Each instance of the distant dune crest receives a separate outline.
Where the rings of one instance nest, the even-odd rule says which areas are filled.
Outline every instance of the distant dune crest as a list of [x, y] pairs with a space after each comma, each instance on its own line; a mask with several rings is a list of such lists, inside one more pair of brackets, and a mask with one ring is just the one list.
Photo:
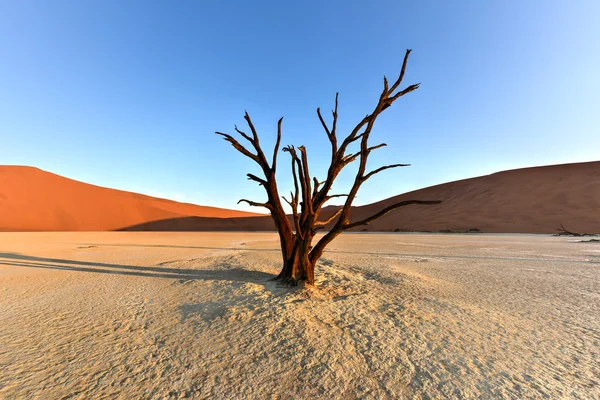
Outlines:
[[[407, 207], [393, 212], [369, 225], [358, 229], [370, 231], [441, 231], [464, 232], [468, 231], [526, 233], [555, 233], [561, 224], [574, 232], [600, 232], [600, 162], [587, 162], [510, 170], [480, 177], [442, 184], [400, 195], [373, 204], [352, 208], [351, 220], [361, 219], [393, 203], [407, 199], [440, 199], [443, 204], [425, 207]], [[181, 231], [264, 231], [274, 229], [270, 217], [246, 212], [186, 204], [82, 183], [31, 167], [0, 166], [0, 231], [85, 231], [118, 230]], [[335, 206], [323, 210], [323, 219], [335, 211]]]
[[0, 231], [103, 231], [116, 230], [129, 226], [160, 220], [194, 216], [223, 218], [251, 216], [260, 214], [189, 204], [123, 191], [96, 186], [70, 179], [32, 167], [18, 166], [0, 166]]

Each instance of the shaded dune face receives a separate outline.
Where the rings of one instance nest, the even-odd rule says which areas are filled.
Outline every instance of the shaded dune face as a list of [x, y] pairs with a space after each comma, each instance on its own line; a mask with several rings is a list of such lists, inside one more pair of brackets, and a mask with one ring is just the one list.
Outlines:
[[[401, 208], [366, 226], [356, 228], [355, 231], [467, 231], [472, 229], [493, 233], [555, 233], [562, 223], [570, 231], [593, 233], [600, 233], [600, 161], [509, 170], [485, 176], [442, 184], [407, 193], [367, 205], [352, 208], [350, 221], [365, 218], [394, 203], [405, 200], [442, 200], [441, 205], [425, 206], [413, 205]], [[89, 231], [112, 230], [155, 231], [269, 231], [275, 229], [270, 217], [259, 214], [188, 204], [127, 192], [99, 187], [72, 180], [31, 167], [0, 166], [0, 231]], [[338, 207], [331, 206], [323, 209], [320, 219], [327, 219]]]
[[160, 220], [191, 216], [222, 218], [251, 216], [259, 214], [183, 203], [117, 190], [96, 186], [73, 180], [32, 167], [16, 166], [0, 166], [0, 231], [93, 231], [116, 230], [129, 226]]
[[[493, 233], [556, 233], [561, 224], [571, 231], [590, 233], [600, 233], [600, 162], [587, 162], [510, 170], [480, 177], [442, 184], [403, 194], [371, 204], [352, 208], [350, 221], [363, 219], [394, 203], [406, 200], [442, 200], [442, 204], [429, 206], [412, 205], [398, 209], [367, 226], [357, 227], [354, 231], [423, 231], [438, 232], [442, 231], [465, 232], [471, 230]], [[224, 219], [197, 217], [179, 217], [130, 226], [123, 230], [162, 231], [176, 230], [183, 231], [263, 231], [275, 229], [269, 217], [234, 218]], [[327, 219], [339, 207], [331, 206], [323, 209], [320, 219]]]

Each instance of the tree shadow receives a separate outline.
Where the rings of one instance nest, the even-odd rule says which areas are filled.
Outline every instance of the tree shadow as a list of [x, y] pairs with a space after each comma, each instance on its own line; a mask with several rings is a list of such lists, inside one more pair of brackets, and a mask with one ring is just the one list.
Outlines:
[[72, 244], [84, 245], [82, 246], [105, 247], [140, 247], [163, 248], [193, 249], [212, 250], [225, 250], [248, 251], [269, 251], [278, 252], [281, 250], [278, 248], [258, 248], [236, 247], [219, 247], [197, 246], [170, 245], [156, 244], [133, 244], [121, 243], [117, 244], [105, 243], [84, 243], [78, 242]]
[[131, 265], [102, 263], [30, 256], [17, 253], [0, 253], [0, 265], [32, 268], [49, 269], [121, 275], [186, 280], [223, 281], [242, 282], [248, 282], [260, 284], [271, 281], [276, 275], [260, 271], [243, 269], [239, 266], [224, 269], [206, 270], [186, 269], [159, 267], [135, 266]]
[[[482, 260], [505, 261], [521, 261], [545, 263], [549, 262], [554, 263], [599, 263], [591, 260], [586, 261], [574, 259], [557, 259], [540, 257], [538, 258], [531, 257], [470, 255], [445, 254], [439, 253], [409, 253], [378, 251], [361, 251], [345, 250], [325, 249], [324, 253], [352, 255], [364, 255], [400, 257], [416, 257], [437, 259], [451, 259]], [[231, 250], [244, 251], [267, 252], [279, 252], [280, 248], [257, 248], [235, 247], [215, 247], [193, 246], [166, 245], [156, 244], [125, 244], [89, 243], [77, 243], [77, 244], [101, 247], [146, 247], [169, 248], [206, 249], [207, 250]]]

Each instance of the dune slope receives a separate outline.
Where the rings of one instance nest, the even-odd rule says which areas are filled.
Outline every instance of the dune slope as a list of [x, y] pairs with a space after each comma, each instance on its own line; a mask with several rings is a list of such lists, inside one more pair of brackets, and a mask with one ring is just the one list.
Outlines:
[[194, 205], [96, 186], [73, 180], [32, 167], [16, 166], [0, 166], [0, 231], [91, 231], [114, 230], [151, 221], [175, 218], [186, 216], [197, 216], [219, 218], [252, 216], [256, 214], [239, 211]]
[[353, 210], [353, 218], [362, 219], [396, 202], [410, 199], [427, 200], [442, 200], [443, 204], [431, 206], [410, 206], [399, 209], [363, 228], [373, 231], [392, 231], [397, 229], [415, 231], [438, 231], [442, 230], [463, 231], [471, 229], [479, 229], [484, 232], [531, 233], [555, 233], [562, 223], [569, 231], [586, 232], [600, 232], [600, 162], [590, 162], [527, 168], [505, 171], [485, 176], [452, 182], [411, 192], [397, 196]]
[[[592, 233], [600, 233], [600, 162], [588, 162], [527, 168], [505, 171], [485, 176], [442, 184], [403, 194], [376, 203], [352, 208], [350, 221], [363, 219], [396, 202], [412, 199], [419, 200], [443, 200], [440, 205], [427, 206], [413, 205], [398, 209], [367, 226], [357, 227], [355, 231], [466, 231], [474, 229], [492, 233], [555, 233], [562, 223], [569, 231]], [[262, 231], [274, 229], [269, 217], [262, 217], [222, 219], [195, 217], [183, 217], [150, 222], [125, 228], [125, 230], [171, 231]], [[335, 211], [336, 207], [328, 207], [322, 214], [321, 219], [325, 219]]]
[[[412, 205], [393, 212], [367, 226], [356, 228], [357, 231], [464, 231], [476, 229], [486, 232], [527, 233], [554, 233], [561, 224], [571, 231], [594, 233], [600, 233], [600, 162], [590, 162], [517, 169], [443, 184], [407, 193], [364, 206], [353, 207], [351, 221], [365, 218], [396, 202], [410, 199], [429, 200], [442, 200], [442, 204], [431, 206]], [[34, 168], [2, 166], [0, 170], [0, 231], [85, 231], [114, 230], [169, 231], [268, 231], [274, 228], [270, 217], [258, 214], [180, 203], [133, 193], [99, 187], [72, 180]], [[328, 207], [321, 215], [326, 219], [337, 207]]]

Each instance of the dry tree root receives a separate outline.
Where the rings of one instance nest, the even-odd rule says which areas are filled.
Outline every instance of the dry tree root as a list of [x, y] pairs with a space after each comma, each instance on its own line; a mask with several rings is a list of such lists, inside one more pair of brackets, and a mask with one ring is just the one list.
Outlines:
[[292, 277], [282, 277], [280, 274], [269, 279], [269, 281], [280, 282], [281, 286], [288, 287], [294, 287], [299, 286], [302, 282], [303, 281], [295, 279]]

